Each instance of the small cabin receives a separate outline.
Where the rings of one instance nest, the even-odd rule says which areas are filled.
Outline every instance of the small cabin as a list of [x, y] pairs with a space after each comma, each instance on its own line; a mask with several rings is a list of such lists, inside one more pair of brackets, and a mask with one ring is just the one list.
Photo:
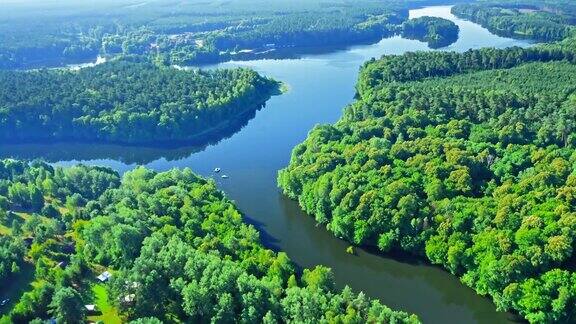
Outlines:
[[86, 305], [84, 305], [85, 309], [89, 312], [88, 313], [92, 314], [96, 312], [96, 305], [90, 304]]
[[98, 276], [97, 277], [98, 280], [102, 282], [105, 282], [109, 280], [112, 276], [110, 272], [108, 271], [106, 271], [104, 272]]

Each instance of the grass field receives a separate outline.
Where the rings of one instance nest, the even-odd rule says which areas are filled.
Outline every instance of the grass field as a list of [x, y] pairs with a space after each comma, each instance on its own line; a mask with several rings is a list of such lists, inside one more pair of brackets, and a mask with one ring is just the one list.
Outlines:
[[95, 284], [91, 287], [94, 297], [94, 302], [100, 315], [88, 316], [88, 320], [91, 321], [96, 322], [100, 321], [106, 324], [119, 324], [123, 322], [117, 310], [110, 302], [108, 298], [108, 294], [104, 285], [100, 284]]
[[0, 224], [0, 235], [9, 235], [11, 232], [10, 228], [9, 228], [6, 226]]

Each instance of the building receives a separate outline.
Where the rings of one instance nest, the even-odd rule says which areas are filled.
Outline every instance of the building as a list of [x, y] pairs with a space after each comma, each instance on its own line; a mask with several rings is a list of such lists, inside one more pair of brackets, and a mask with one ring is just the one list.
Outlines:
[[97, 277], [98, 280], [102, 282], [105, 282], [109, 280], [112, 276], [112, 274], [108, 271], [106, 271], [104, 272], [98, 276]]

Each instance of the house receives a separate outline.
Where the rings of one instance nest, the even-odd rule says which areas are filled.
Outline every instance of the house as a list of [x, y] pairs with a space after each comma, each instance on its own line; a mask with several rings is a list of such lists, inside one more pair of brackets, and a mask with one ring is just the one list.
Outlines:
[[97, 277], [98, 280], [102, 282], [105, 282], [109, 280], [112, 276], [112, 274], [108, 271], [106, 271], [104, 272], [98, 276]]
[[92, 304], [87, 304], [89, 305], [84, 305], [84, 306], [87, 311], [88, 315], [94, 315], [98, 313], [97, 306]]

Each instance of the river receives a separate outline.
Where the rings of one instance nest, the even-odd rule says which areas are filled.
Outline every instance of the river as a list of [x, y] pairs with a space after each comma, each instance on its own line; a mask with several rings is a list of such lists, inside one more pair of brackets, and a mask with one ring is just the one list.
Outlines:
[[[139, 163], [160, 171], [178, 167], [188, 167], [200, 174], [214, 179], [253, 224], [261, 230], [263, 240], [269, 247], [287, 252], [291, 259], [301, 266], [310, 267], [320, 264], [333, 268], [338, 286], [347, 285], [381, 301], [392, 308], [415, 313], [426, 323], [502, 323], [515, 320], [512, 314], [497, 312], [491, 300], [479, 296], [445, 271], [418, 261], [379, 255], [359, 249], [356, 256], [344, 252], [348, 244], [335, 238], [323, 228], [316, 226], [313, 219], [302, 212], [297, 204], [282, 195], [276, 185], [277, 171], [287, 165], [292, 148], [305, 139], [309, 130], [317, 123], [334, 123], [341, 115], [342, 109], [353, 100], [355, 84], [360, 65], [372, 57], [378, 57], [384, 54], [400, 54], [408, 51], [427, 50], [426, 43], [394, 37], [370, 45], [356, 46], [333, 53], [304, 56], [298, 59], [245, 61], [223, 63], [209, 68], [250, 67], [262, 74], [285, 82], [289, 87], [288, 93], [270, 98], [265, 108], [257, 112], [252, 119], [243, 123], [241, 130], [213, 143], [201, 147], [161, 148], [139, 148], [110, 145], [70, 144], [0, 145], [2, 157], [41, 158], [63, 165], [82, 163], [108, 166], [125, 173]], [[489, 47], [528, 46], [530, 42], [497, 37], [480, 26], [451, 16], [449, 6], [435, 6], [410, 11], [411, 18], [426, 15], [448, 18], [458, 24], [461, 30], [459, 41], [442, 50], [464, 51], [470, 48]], [[224, 180], [211, 171], [218, 166], [229, 178]]]

